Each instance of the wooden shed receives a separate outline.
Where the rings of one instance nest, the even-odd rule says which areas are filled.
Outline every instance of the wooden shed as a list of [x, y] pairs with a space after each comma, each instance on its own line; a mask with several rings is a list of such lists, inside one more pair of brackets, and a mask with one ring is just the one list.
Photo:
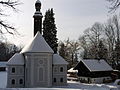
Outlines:
[[95, 60], [89, 59], [85, 59], [87, 60], [82, 60], [78, 63], [74, 69], [74, 70], [78, 70], [77, 76], [78, 75], [79, 76], [79, 80], [82, 82], [91, 83], [104, 83], [112, 81], [111, 76], [111, 72], [112, 74], [113, 70], [109, 64], [104, 60], [97, 60], [93, 59]]

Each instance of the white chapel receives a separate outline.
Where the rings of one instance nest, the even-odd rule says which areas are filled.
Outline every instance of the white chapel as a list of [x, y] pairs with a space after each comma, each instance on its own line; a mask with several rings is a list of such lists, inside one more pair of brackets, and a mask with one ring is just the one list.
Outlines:
[[34, 17], [34, 36], [30, 43], [25, 46], [20, 53], [16, 53], [12, 58], [11, 57], [7, 64], [8, 69], [7, 82], [7, 87], [10, 88], [26, 88], [41, 87], [45, 87], [60, 86], [67, 85], [67, 65], [68, 63], [58, 54], [54, 54], [54, 52], [51, 48], [47, 43], [41, 33], [42, 31], [42, 16], [43, 18], [41, 11], [40, 13], [41, 6], [41, 2], [38, 0], [37, 0], [35, 4], [36, 11], [33, 17]]

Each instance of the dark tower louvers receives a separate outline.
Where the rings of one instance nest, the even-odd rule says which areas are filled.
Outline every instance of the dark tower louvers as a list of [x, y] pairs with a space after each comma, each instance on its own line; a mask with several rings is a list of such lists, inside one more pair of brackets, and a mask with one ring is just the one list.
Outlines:
[[42, 35], [42, 16], [43, 18], [41, 11], [40, 12], [41, 6], [41, 2], [38, 0], [37, 0], [35, 4], [35, 7], [36, 11], [33, 17], [34, 19], [34, 37], [36, 34], [38, 30]]

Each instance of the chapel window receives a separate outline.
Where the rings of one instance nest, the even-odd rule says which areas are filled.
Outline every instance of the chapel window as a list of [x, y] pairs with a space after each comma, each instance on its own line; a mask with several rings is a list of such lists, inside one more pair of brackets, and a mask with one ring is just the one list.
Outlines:
[[39, 68], [39, 81], [43, 81], [43, 76], [44, 78], [43, 73], [43, 68]]
[[19, 82], [19, 84], [23, 84], [23, 79], [20, 79]]
[[54, 78], [54, 82], [56, 82], [56, 78]]
[[11, 84], [14, 85], [15, 83], [15, 79], [12, 79]]
[[13, 66], [12, 71], [12, 73], [15, 73], [15, 68]]
[[63, 82], [63, 78], [60, 78], [60, 82]]
[[63, 72], [63, 67], [60, 67], [60, 72]]

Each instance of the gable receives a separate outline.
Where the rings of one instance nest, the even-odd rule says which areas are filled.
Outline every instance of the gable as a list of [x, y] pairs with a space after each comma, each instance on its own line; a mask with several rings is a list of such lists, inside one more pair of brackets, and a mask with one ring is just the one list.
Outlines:
[[82, 61], [80, 61], [76, 66], [74, 69], [75, 70], [77, 70], [81, 72], [86, 72], [90, 71]]

